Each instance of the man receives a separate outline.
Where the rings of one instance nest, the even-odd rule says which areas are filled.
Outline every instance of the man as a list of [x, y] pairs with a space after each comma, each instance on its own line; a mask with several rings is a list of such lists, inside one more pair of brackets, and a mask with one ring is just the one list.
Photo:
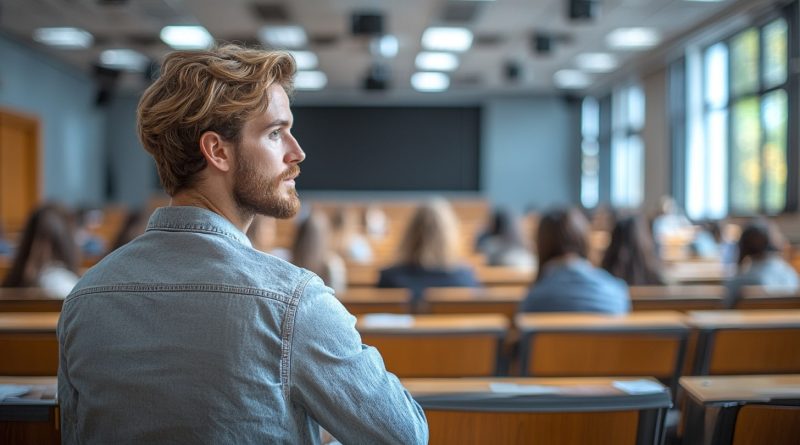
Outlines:
[[362, 344], [351, 317], [315, 274], [253, 249], [244, 233], [256, 214], [288, 219], [300, 208], [294, 182], [305, 155], [291, 133], [293, 119], [287, 94], [296, 67], [288, 54], [226, 46], [207, 52], [175, 52], [166, 57], [160, 77], [144, 94], [138, 108], [138, 132], [145, 149], [154, 157], [163, 186], [172, 198], [171, 205], [153, 213], [145, 234], [116, 251], [87, 272], [64, 303], [58, 330], [60, 349], [59, 392], [63, 442], [87, 444], [134, 443], [319, 443], [319, 424], [344, 443], [426, 443], [428, 430], [423, 412], [392, 374], [386, 372], [378, 351]]

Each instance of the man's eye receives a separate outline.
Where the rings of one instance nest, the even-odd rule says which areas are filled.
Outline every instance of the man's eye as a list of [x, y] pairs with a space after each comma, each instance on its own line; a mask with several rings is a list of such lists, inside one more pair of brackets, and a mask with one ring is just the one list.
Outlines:
[[269, 135], [269, 137], [274, 139], [280, 136], [280, 130], [273, 130]]

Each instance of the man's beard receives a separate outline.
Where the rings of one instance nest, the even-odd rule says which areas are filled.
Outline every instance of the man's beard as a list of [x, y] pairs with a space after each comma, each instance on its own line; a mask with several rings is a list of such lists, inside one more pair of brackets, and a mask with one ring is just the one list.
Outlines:
[[281, 219], [292, 218], [300, 208], [300, 202], [296, 190], [290, 189], [286, 198], [282, 196], [281, 188], [285, 179], [299, 175], [300, 169], [295, 163], [286, 171], [276, 177], [268, 177], [256, 169], [239, 151], [234, 181], [234, 198], [240, 210], [246, 213], [263, 215]]

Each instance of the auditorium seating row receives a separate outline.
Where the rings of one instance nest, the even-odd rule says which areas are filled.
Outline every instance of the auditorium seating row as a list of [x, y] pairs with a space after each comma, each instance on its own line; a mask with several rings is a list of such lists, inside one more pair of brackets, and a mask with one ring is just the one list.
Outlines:
[[[667, 412], [673, 404], [667, 388], [650, 378], [583, 377], [576, 378], [404, 379], [403, 384], [425, 411], [430, 431], [430, 444], [517, 444], [542, 443], [553, 445], [613, 444], [618, 445], [660, 445], [664, 443]], [[683, 418], [685, 429], [681, 443], [685, 445], [716, 444], [749, 445], [795, 445], [800, 434], [800, 405], [797, 400], [800, 389], [800, 374], [771, 376], [684, 377], [679, 384], [689, 396]], [[60, 444], [59, 406], [55, 396], [56, 382], [54, 377], [0, 377], [0, 385], [22, 385], [30, 390], [25, 396], [0, 401], [0, 443], [24, 445]]]
[[[680, 375], [723, 375], [800, 372], [800, 310], [767, 310], [731, 311], [695, 311], [684, 314], [672, 311], [635, 313], [625, 316], [562, 313], [558, 314], [524, 314], [516, 316], [513, 330], [508, 320], [500, 314], [410, 315], [369, 314], [359, 318], [357, 326], [364, 342], [379, 349], [389, 370], [401, 377], [450, 377], [512, 375], [548, 377], [565, 376], [654, 376], [675, 388]], [[59, 313], [0, 313], [0, 375], [54, 375], [57, 369], [58, 355], [55, 331]]]

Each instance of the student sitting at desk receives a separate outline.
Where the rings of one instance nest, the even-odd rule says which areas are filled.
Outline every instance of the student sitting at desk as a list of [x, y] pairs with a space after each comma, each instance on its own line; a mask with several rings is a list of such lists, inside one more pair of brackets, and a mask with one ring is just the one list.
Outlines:
[[741, 287], [751, 285], [767, 286], [781, 288], [780, 290], [797, 289], [800, 284], [797, 273], [781, 256], [782, 237], [775, 226], [765, 220], [761, 220], [752, 223], [743, 230], [738, 245], [739, 250], [737, 275], [726, 283], [727, 295], [725, 305], [730, 308], [734, 307], [740, 297]]
[[55, 204], [46, 204], [35, 210], [28, 219], [17, 251], [10, 270], [3, 283], [3, 287], [40, 287], [61, 298], [66, 297], [78, 281], [78, 272], [79, 256], [74, 227], [70, 213], [64, 208]]
[[581, 212], [575, 209], [553, 211], [545, 215], [540, 222], [536, 242], [540, 264], [537, 280], [520, 306], [520, 312], [592, 312], [622, 314], [630, 311], [630, 303], [627, 286], [623, 280], [614, 277], [604, 270], [595, 267], [587, 260], [588, 242], [588, 222]]
[[658, 285], [665, 284], [663, 280], [660, 261], [656, 254], [653, 240], [646, 223], [641, 216], [632, 216], [618, 220], [612, 230], [610, 243], [606, 250], [601, 264], [604, 269], [613, 275], [626, 281], [627, 285]]
[[396, 265], [381, 271], [378, 286], [386, 288], [402, 287], [410, 289], [415, 300], [419, 300], [426, 287], [477, 287], [478, 283], [473, 270], [467, 266], [459, 264], [460, 259], [458, 246], [459, 240], [457, 220], [449, 203], [441, 198], [427, 202], [418, 208], [408, 227], [399, 248], [399, 260]]

